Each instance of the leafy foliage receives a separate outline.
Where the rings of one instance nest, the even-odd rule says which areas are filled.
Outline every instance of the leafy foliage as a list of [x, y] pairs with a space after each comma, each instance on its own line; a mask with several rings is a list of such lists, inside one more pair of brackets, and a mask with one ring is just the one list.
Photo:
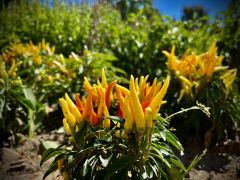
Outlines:
[[[89, 82], [96, 82], [103, 66], [109, 73], [109, 80], [117, 78], [121, 82], [127, 83], [125, 78], [132, 74], [136, 76], [148, 75], [151, 81], [157, 76], [163, 79], [168, 73], [166, 60], [162, 54], [162, 50], [169, 51], [175, 46], [177, 56], [184, 56], [185, 50], [189, 49], [194, 54], [204, 54], [213, 42], [218, 46], [218, 54], [225, 56], [221, 65], [239, 69], [239, 16], [239, 0], [233, 0], [227, 11], [223, 12], [211, 22], [203, 9], [191, 8], [188, 18], [177, 21], [161, 14], [153, 8], [151, 0], [145, 1], [131, 1], [125, 0], [97, 2], [87, 1], [79, 5], [68, 1], [57, 1], [21, 0], [9, 2], [7, 6], [1, 6], [0, 15], [0, 45], [1, 53], [8, 55], [3, 58], [10, 74], [16, 73], [16, 78], [21, 80], [24, 87], [31, 89], [37, 102], [45, 103], [51, 106], [51, 110], [56, 110], [56, 100], [66, 92], [82, 92], [82, 80], [84, 76], [89, 77]], [[231, 132], [238, 125], [239, 113], [239, 70], [232, 88], [228, 88], [220, 77], [225, 73], [214, 74], [213, 78], [198, 81], [197, 83], [204, 84], [203, 88], [196, 88], [196, 80], [192, 89], [194, 96], [193, 100], [185, 100], [178, 102], [179, 93], [184, 87], [177, 77], [172, 76], [168, 98], [167, 108], [163, 109], [165, 113], [170, 114], [182, 108], [188, 108], [195, 105], [196, 99], [205, 104], [214, 107], [212, 97], [218, 97], [217, 102], [224, 102], [221, 107], [212, 108], [212, 116], [211, 120], [196, 112], [193, 122], [186, 114], [181, 117], [186, 121], [185, 128], [179, 128], [178, 132], [183, 129], [190, 130], [192, 134], [196, 130], [202, 135], [213, 127], [218, 133], [216, 139], [221, 139], [223, 132], [224, 119], [227, 115], [226, 127]], [[43, 39], [55, 46], [55, 52], [49, 44], [43, 48]], [[27, 110], [20, 111], [26, 114], [32, 112]], [[206, 126], [202, 127], [202, 120], [206, 121]], [[19, 94], [25, 95], [21, 89]], [[42, 41], [41, 45], [35, 45]], [[34, 116], [25, 115], [29, 118]], [[219, 125], [218, 129], [214, 124]]]
[[[110, 179], [116, 177], [121, 177], [121, 179], [147, 179], [155, 179], [157, 178], [168, 179], [170, 175], [173, 171], [178, 172], [177, 177], [181, 179], [185, 175], [186, 171], [184, 166], [174, 154], [170, 147], [170, 143], [180, 150], [183, 150], [181, 145], [174, 135], [159, 121], [158, 123], [161, 124], [161, 128], [155, 127], [152, 137], [152, 142], [148, 145], [143, 143], [147, 143], [143, 141], [139, 147], [138, 142], [137, 134], [134, 133], [129, 135], [127, 139], [120, 138], [116, 136], [116, 132], [120, 129], [97, 129], [99, 128], [84, 130], [85, 129], [80, 130], [86, 133], [80, 133], [77, 137], [83, 136], [82, 141], [76, 143], [76, 147], [70, 150], [66, 148], [49, 149], [43, 154], [42, 161], [43, 162], [50, 158], [55, 156], [55, 158], [45, 177], [51, 172], [57, 170], [57, 166], [54, 168], [51, 167], [62, 159], [63, 161], [62, 167], [59, 169], [62, 173], [66, 170], [71, 177], [90, 179]], [[163, 137], [159, 135], [163, 133]]]
[[1, 89], [0, 96], [0, 124], [1, 136], [2, 140], [7, 137], [11, 133], [13, 135], [21, 129], [21, 132], [27, 131], [24, 129], [29, 129], [28, 132], [30, 137], [32, 137], [40, 122], [43, 109], [43, 106], [36, 100], [34, 95], [31, 89], [23, 85], [20, 77], [12, 76], [12, 68], [7, 71], [4, 61], [0, 60], [0, 80], [1, 84], [0, 85]]
[[3, 25], [0, 29], [1, 42], [0, 43], [0, 48], [3, 49], [14, 39], [18, 39], [25, 43], [31, 41], [37, 43], [44, 39], [56, 46], [56, 52], [68, 56], [72, 51], [82, 54], [86, 45], [90, 51], [95, 51], [103, 53], [112, 53], [118, 60], [114, 65], [136, 76], [145, 75], [149, 74], [151, 79], [165, 72], [165, 67], [161, 52], [163, 50], [168, 50], [175, 44], [178, 48], [178, 53], [183, 54], [184, 49], [190, 47], [201, 51], [205, 51], [207, 46], [215, 37], [214, 31], [211, 31], [211, 25], [204, 23], [207, 17], [198, 18], [186, 22], [174, 21], [167, 17], [161, 16], [157, 11], [151, 10], [151, 6], [146, 5], [144, 9], [126, 13], [126, 20], [122, 20], [120, 12], [108, 5], [97, 3], [91, 7], [86, 5], [78, 5], [54, 2], [53, 8], [46, 2], [41, 5], [38, 1], [28, 2], [21, 0], [18, 5], [9, 4], [7, 8], [2, 10], [0, 16]]
[[[0, 117], [3, 131], [7, 131], [11, 130], [15, 133], [19, 131], [17, 126], [10, 125], [11, 123], [16, 124], [17, 119], [25, 124], [24, 128], [29, 129], [29, 135], [32, 137], [40, 122], [40, 125], [45, 115], [43, 104], [53, 108], [56, 110], [56, 100], [67, 91], [80, 92], [83, 76], [89, 76], [93, 80], [97, 78], [99, 73], [103, 67], [107, 68], [113, 79], [117, 74], [121, 75], [125, 72], [112, 66], [112, 62], [117, 59], [111, 55], [91, 52], [86, 49], [81, 57], [73, 52], [69, 58], [64, 58], [63, 55], [54, 53], [54, 47], [51, 46], [43, 40], [42, 42], [35, 46], [31, 41], [27, 44], [17, 43], [13, 43], [0, 55], [1, 71], [1, 115]], [[23, 116], [15, 115], [13, 118], [10, 112], [15, 110]], [[124, 78], [117, 78], [121, 81], [124, 81]], [[72, 85], [76, 88], [69, 89]], [[5, 124], [7, 121], [8, 125]]]

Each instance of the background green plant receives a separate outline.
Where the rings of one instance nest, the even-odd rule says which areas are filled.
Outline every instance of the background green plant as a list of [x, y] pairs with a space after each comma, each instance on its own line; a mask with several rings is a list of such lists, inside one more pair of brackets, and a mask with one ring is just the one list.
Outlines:
[[[43, 120], [49, 112], [57, 111], [57, 102], [59, 97], [63, 96], [65, 92], [81, 92], [84, 76], [88, 76], [92, 80], [97, 79], [103, 67], [110, 74], [113, 79], [117, 74], [121, 75], [125, 72], [111, 65], [117, 59], [113, 56], [108, 54], [103, 54], [89, 51], [85, 49], [82, 56], [72, 53], [68, 58], [64, 58], [62, 54], [55, 54], [50, 45], [43, 40], [37, 45], [33, 45], [31, 42], [27, 44], [17, 43], [12, 43], [0, 56], [1, 74], [0, 78], [1, 82], [0, 111], [1, 131], [4, 135], [0, 137], [6, 137], [11, 131], [14, 135], [18, 132], [28, 132], [29, 136], [32, 137], [39, 125], [43, 125]], [[123, 78], [117, 78], [120, 82], [126, 80]], [[39, 48], [39, 52], [35, 50]]]
[[[53, 105], [55, 111], [57, 99], [65, 92], [81, 92], [81, 87], [83, 76], [88, 76], [91, 82], [98, 78], [102, 67], [106, 68], [110, 77], [117, 78], [124, 83], [124, 78], [131, 74], [137, 76], [150, 74], [150, 79], [156, 76], [163, 77], [168, 73], [166, 69], [166, 58], [162, 55], [162, 50], [170, 51], [172, 46], [176, 46], [176, 54], [181, 57], [187, 49], [199, 53], [206, 52], [211, 43], [215, 40], [219, 49], [219, 54], [226, 56], [222, 64], [239, 69], [239, 19], [239, 1], [234, 0], [226, 11], [222, 13], [212, 21], [203, 10], [201, 16], [196, 8], [190, 8], [191, 14], [184, 13], [184, 19], [177, 21], [163, 15], [154, 8], [151, 1], [135, 1], [130, 4], [128, 0], [112, 1], [105, 3], [98, 2], [86, 4], [62, 3], [56, 0], [51, 3], [47, 0], [42, 3], [40, 1], [12, 0], [6, 7], [2, 6], [0, 12], [0, 49], [2, 53], [8, 49], [12, 40], [28, 44], [30, 40], [35, 44], [45, 40], [56, 47], [56, 53], [52, 55], [42, 54], [46, 62], [60, 61], [64, 59], [63, 66], [73, 73], [67, 77], [56, 68], [49, 68], [43, 65], [29, 66], [32, 57], [26, 56], [19, 58], [24, 62], [19, 68], [19, 75], [24, 86], [31, 89], [36, 99], [41, 102]], [[205, 132], [211, 129], [212, 124], [222, 125], [216, 133], [216, 140], [223, 136], [223, 126], [233, 129], [239, 116], [239, 79], [238, 77], [231, 93], [221, 106], [212, 109], [212, 115], [217, 123], [211, 122], [202, 127], [200, 122], [207, 120], [203, 115], [197, 114], [195, 120], [184, 125], [187, 130], [192, 124], [200, 132]], [[217, 97], [217, 102], [223, 102], [222, 95], [222, 86], [218, 75], [198, 99], [206, 105], [214, 105], [214, 97]], [[194, 103], [184, 102], [178, 105], [176, 101], [177, 97], [176, 93], [181, 89], [174, 77], [170, 86], [169, 100], [164, 113], [170, 114], [183, 107], [191, 107]], [[226, 126], [224, 125], [226, 114], [229, 120]], [[207, 91], [211, 91], [212, 95], [206, 98]], [[42, 84], [37, 77], [44, 76]], [[187, 119], [186, 114], [181, 119]]]
[[35, 44], [44, 39], [56, 46], [56, 52], [68, 56], [72, 51], [82, 55], [85, 45], [91, 50], [103, 53], [112, 53], [118, 60], [115, 65], [134, 75], [139, 76], [143, 74], [149, 74], [151, 78], [165, 71], [165, 65], [161, 52], [163, 50], [169, 50], [175, 44], [178, 54], [183, 54], [184, 50], [190, 47], [204, 52], [215, 37], [214, 33], [211, 29], [211, 24], [206, 23], [207, 16], [200, 19], [194, 16], [194, 19], [186, 21], [174, 21], [167, 17], [161, 16], [158, 11], [151, 10], [151, 7], [147, 6], [141, 10], [129, 11], [124, 21], [121, 17], [121, 13], [108, 4], [104, 4], [98, 3], [91, 7], [87, 5], [77, 5], [71, 4], [69, 5], [55, 1], [52, 8], [47, 0], [41, 6], [39, 1], [28, 1], [21, 0], [17, 5], [11, 4], [1, 11], [0, 17], [2, 24], [0, 31], [1, 40], [0, 44], [1, 50], [14, 39], [19, 39], [23, 42], [27, 42], [31, 39]]

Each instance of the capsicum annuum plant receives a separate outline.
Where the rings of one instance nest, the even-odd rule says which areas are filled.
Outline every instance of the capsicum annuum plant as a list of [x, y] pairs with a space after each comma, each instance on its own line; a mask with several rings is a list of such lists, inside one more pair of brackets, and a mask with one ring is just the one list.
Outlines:
[[[189, 98], [194, 99], [197, 93], [203, 89], [212, 79], [213, 75], [218, 71], [222, 70], [223, 71], [229, 68], [222, 65], [223, 56], [217, 56], [217, 50], [216, 43], [213, 43], [207, 52], [198, 55], [193, 52], [191, 54], [187, 50], [180, 60], [175, 54], [175, 47], [172, 48], [171, 53], [167, 52], [168, 51], [163, 51], [163, 53], [168, 59], [167, 63], [167, 67], [170, 72], [177, 77], [181, 83], [182, 88], [178, 100], [179, 101], [185, 96]], [[227, 92], [229, 88], [229, 85], [226, 86]], [[232, 70], [235, 71], [237, 70]]]
[[56, 149], [49, 149], [44, 152], [41, 163], [54, 156], [55, 158], [44, 177], [53, 171], [58, 169], [65, 179], [112, 179], [115, 177], [122, 179], [168, 179], [173, 175], [182, 180], [188, 171], [171, 149], [174, 145], [179, 151], [183, 151], [183, 147], [175, 136], [166, 128], [168, 122], [158, 114], [160, 108], [169, 85], [170, 77], [167, 77], [164, 83], [158, 82], [156, 78], [151, 85], [148, 81], [147, 83], [148, 76], [141, 76], [140, 79], [131, 76], [128, 89], [118, 84], [116, 79], [108, 84], [103, 69], [101, 82], [91, 85], [85, 76], [83, 85], [87, 95], [80, 98], [77, 93], [75, 104], [71, 99], [67, 93], [64, 98], [59, 99], [64, 116], [63, 123], [66, 133], [69, 137], [69, 141]]
[[[223, 56], [217, 56], [217, 50], [216, 43], [213, 43], [207, 52], [201, 54], [197, 54], [193, 52], [186, 51], [182, 58], [180, 60], [175, 54], [175, 48], [173, 47], [171, 52], [163, 51], [163, 52], [167, 57], [167, 67], [173, 79], [177, 80], [173, 83], [176, 90], [177, 84], [180, 84], [180, 88], [179, 92], [173, 94], [176, 95], [178, 104], [174, 104], [181, 107], [176, 108], [182, 108], [191, 107], [197, 101], [209, 107], [211, 116], [207, 117], [203, 114], [193, 114], [177, 125], [177, 129], [182, 129], [185, 133], [183, 138], [189, 139], [187, 135], [189, 129], [195, 129], [196, 134], [202, 134], [205, 147], [211, 146], [215, 143], [224, 138], [225, 134], [224, 131], [231, 135], [233, 138], [234, 128], [238, 126], [240, 115], [240, 110], [239, 106], [240, 98], [236, 81], [237, 77], [237, 69], [231, 69], [227, 66], [222, 66]], [[204, 119], [207, 123], [202, 123]]]

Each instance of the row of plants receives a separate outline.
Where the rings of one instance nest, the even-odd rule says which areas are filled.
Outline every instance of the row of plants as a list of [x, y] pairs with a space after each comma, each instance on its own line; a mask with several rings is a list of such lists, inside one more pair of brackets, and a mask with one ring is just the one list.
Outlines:
[[[46, 150], [42, 157], [42, 163], [55, 155], [55, 158], [45, 176], [57, 169], [61, 172], [65, 179], [111, 179], [115, 177], [121, 177], [125, 179], [183, 179], [188, 173], [201, 156], [196, 157], [189, 167], [185, 168], [174, 152], [174, 148], [181, 152], [183, 148], [177, 137], [184, 143], [203, 142], [205, 147], [210, 147], [227, 136], [235, 139], [235, 129], [239, 127], [240, 113], [240, 98], [237, 73], [235, 56], [234, 52], [239, 48], [238, 31], [234, 33], [235, 38], [230, 41], [228, 36], [233, 24], [238, 24], [239, 19], [239, 11], [235, 7], [237, 1], [230, 6], [229, 11], [225, 14], [223, 23], [217, 19], [212, 23], [207, 22], [209, 17], [195, 18], [184, 21], [176, 21], [161, 15], [156, 11], [150, 11], [145, 7], [129, 14], [123, 19], [120, 12], [108, 4], [102, 3], [97, 3], [91, 6], [85, 4], [77, 5], [60, 3], [54, 0], [54, 6], [47, 1], [15, 1], [0, 11], [0, 19], [3, 24], [0, 28], [0, 89], [0, 125], [1, 139], [20, 132], [27, 133], [31, 137], [35, 134], [37, 129], [42, 130], [47, 128], [37, 128], [44, 125], [44, 121], [48, 120], [50, 124], [62, 123], [68, 140], [58, 148]], [[236, 14], [236, 18], [230, 22], [229, 18]], [[172, 126], [177, 130], [173, 134], [170, 130]], [[198, 109], [203, 111], [187, 112]], [[127, 80], [131, 74], [138, 78], [131, 77]], [[100, 83], [100, 73], [103, 77]], [[59, 110], [61, 105], [63, 114]], [[72, 97], [76, 99], [74, 104]], [[161, 106], [161, 114], [158, 114]], [[106, 77], [103, 67], [107, 73]], [[159, 81], [165, 79], [164, 83]]]
[[[76, 138], [73, 134], [82, 133], [81, 137], [88, 137], [88, 133], [100, 133], [97, 127], [104, 128], [103, 134], [107, 137], [114, 135], [124, 138], [126, 129], [138, 129], [143, 126], [145, 136], [150, 137], [154, 136], [156, 120], [160, 121], [161, 130], [171, 133], [168, 129], [170, 120], [177, 129], [176, 134], [186, 142], [194, 140], [198, 137], [204, 137], [205, 148], [223, 138], [226, 129], [229, 133], [230, 137], [234, 138], [234, 128], [239, 127], [239, 107], [240, 97], [236, 82], [237, 70], [222, 65], [223, 56], [218, 56], [216, 44], [212, 44], [206, 53], [198, 54], [187, 51], [180, 60], [175, 54], [175, 46], [171, 52], [163, 51], [168, 60], [167, 65], [169, 76], [164, 85], [155, 78], [151, 86], [147, 81], [150, 76], [142, 76], [138, 79], [130, 78], [130, 91], [129, 90], [113, 81], [108, 85], [105, 74], [101, 68], [105, 66], [112, 79], [116, 77], [123, 86], [127, 81], [119, 75], [124, 72], [111, 65], [116, 59], [111, 55], [89, 52], [86, 48], [82, 57], [73, 53], [67, 58], [54, 53], [54, 48], [44, 41], [35, 46], [31, 41], [27, 44], [17, 43], [12, 43], [10, 47], [3, 52], [0, 57], [1, 67], [1, 125], [2, 133], [12, 133], [28, 131], [31, 138], [34, 134], [37, 128], [46, 117], [47, 111], [57, 111], [57, 99], [67, 92], [71, 92], [71, 96], [76, 95], [77, 110], [67, 94], [60, 101], [65, 116], [63, 123], [67, 134]], [[201, 109], [206, 112], [207, 116], [199, 112], [181, 115], [180, 122], [174, 124], [174, 118], [169, 114], [195, 105], [197, 101], [204, 105], [193, 109]], [[170, 76], [172, 80], [166, 97], [167, 102], [161, 113], [169, 116], [164, 120], [160, 116], [156, 116], [162, 103], [162, 99], [169, 84]], [[81, 82], [88, 95], [80, 100], [78, 93], [83, 94]], [[139, 99], [139, 103], [133, 102], [130, 92], [134, 86], [134, 97]], [[61, 158], [63, 153], [72, 153], [68, 151], [57, 149]], [[150, 115], [145, 113], [155, 114], [149, 123], [147, 119]], [[56, 160], [49, 171], [56, 170]], [[133, 140], [140, 143], [145, 142], [144, 138]], [[55, 155], [55, 150], [51, 149], [46, 153], [52, 153], [51, 157]], [[91, 85], [85, 76], [91, 77], [89, 81], [97, 84]], [[194, 132], [193, 139], [185, 138]], [[89, 143], [89, 141], [81, 140], [80, 144]], [[81, 122], [89, 121], [91, 127]], [[102, 82], [97, 81], [102, 73]], [[210, 114], [204, 106], [210, 107]], [[158, 134], [164, 133], [157, 129]], [[187, 171], [182, 168], [181, 172]], [[60, 120], [61, 115], [56, 118]], [[104, 118], [103, 127], [101, 123]], [[127, 141], [123, 143], [132, 144]], [[115, 169], [114, 174], [119, 171]], [[101, 134], [97, 139], [102, 138]], [[170, 139], [168, 143], [173, 143]], [[110, 141], [111, 146], [114, 141]], [[182, 172], [182, 176], [187, 174]], [[137, 136], [141, 138], [138, 132]], [[146, 144], [142, 145], [146, 148]]]
[[[91, 85], [85, 76], [83, 86], [86, 92], [81, 98], [76, 93], [75, 104], [66, 92], [65, 97], [59, 99], [64, 116], [63, 121], [64, 128], [68, 137], [66, 141], [57, 148], [50, 148], [43, 153], [41, 164], [53, 157], [55, 157], [43, 178], [45, 178], [54, 171], [58, 170], [65, 179], [110, 179], [114, 178], [129, 179], [183, 179], [201, 158], [205, 152], [201, 156], [196, 156], [187, 168], [182, 163], [173, 150], [173, 147], [182, 153], [183, 148], [180, 142], [177, 138], [169, 129], [169, 124], [173, 117], [191, 110], [201, 109], [204, 113], [193, 113], [192, 117], [188, 115], [179, 122], [177, 129], [188, 142], [190, 134], [194, 137], [193, 141], [196, 141], [196, 135], [201, 130], [203, 131], [205, 147], [209, 147], [214, 138], [218, 141], [223, 135], [224, 130], [228, 130], [232, 134], [239, 123], [239, 111], [240, 95], [234, 82], [237, 74], [237, 69], [231, 69], [227, 66], [222, 66], [223, 57], [217, 55], [217, 48], [214, 42], [206, 53], [198, 54], [187, 51], [180, 60], [175, 54], [175, 47], [173, 47], [171, 52], [163, 51], [163, 54], [168, 57], [167, 66], [170, 75], [166, 78], [164, 83], [157, 81], [156, 77], [152, 83], [147, 82], [149, 76], [142, 76], [139, 78], [130, 77], [129, 84], [129, 89], [117, 83], [117, 80], [107, 83], [105, 72], [102, 69], [102, 80]], [[164, 104], [163, 99], [167, 92], [169, 96], [167, 99], [167, 109], [177, 106], [181, 106], [181, 111], [168, 116], [164, 118], [158, 113], [162, 104]], [[194, 106], [197, 100], [211, 108], [206, 107], [202, 104], [198, 104], [198, 107]], [[177, 98], [177, 103], [173, 102], [173, 97]], [[193, 128], [197, 133], [189, 132]], [[169, 85], [175, 88], [168, 90]], [[166, 109], [164, 113], [170, 113]], [[237, 113], [232, 114], [233, 110]], [[170, 76], [172, 79], [170, 84]]]
[[[0, 69], [1, 91], [0, 97], [1, 103], [0, 115], [1, 119], [1, 129], [2, 137], [6, 137], [10, 133], [14, 134], [17, 132], [28, 132], [29, 136], [33, 136], [38, 126], [41, 125], [44, 119], [50, 112], [57, 111], [57, 99], [66, 92], [81, 92], [82, 77], [87, 76], [93, 79], [97, 79], [99, 73], [103, 67], [107, 69], [112, 78], [119, 74], [125, 73], [119, 69], [112, 66], [112, 62], [117, 59], [111, 55], [92, 52], [85, 49], [82, 56], [72, 53], [67, 59], [61, 54], [56, 54], [54, 51], [54, 47], [42, 40], [38, 45], [35, 45], [31, 42], [24, 44], [16, 42], [11, 44], [0, 56]], [[125, 78], [118, 78], [121, 82]]]
[[[161, 52], [163, 50], [171, 50], [173, 45], [177, 47], [177, 54], [183, 55], [186, 49], [190, 48], [194, 51], [200, 53], [204, 53], [215, 39], [220, 49], [220, 54], [225, 55], [224, 64], [239, 67], [237, 60], [237, 54], [239, 47], [239, 31], [233, 27], [238, 27], [239, 23], [239, 16], [238, 1], [233, 1], [228, 11], [222, 14], [211, 23], [208, 16], [199, 17], [195, 16], [191, 19], [183, 21], [177, 21], [162, 15], [157, 11], [147, 7], [140, 9], [135, 12], [129, 12], [123, 21], [120, 11], [105, 3], [96, 3], [92, 5], [68, 3], [64, 1], [31, 1], [21, 0], [19, 1], [14, 1], [0, 11], [0, 17], [2, 26], [0, 28], [0, 47], [1, 51], [14, 40], [17, 39], [24, 43], [28, 43], [30, 40], [34, 43], [38, 43], [44, 38], [50, 43], [55, 45], [57, 53], [61, 53], [67, 57], [73, 52], [82, 55], [86, 45], [90, 51], [96, 51], [102, 53], [111, 53], [119, 60], [113, 64], [138, 77], [142, 74], [149, 74], [151, 79], [161, 74], [166, 72], [165, 60]], [[137, 66], [138, 70], [134, 71]], [[154, 65], [159, 64], [159, 66]]]
[[[102, 67], [106, 68], [111, 78], [115, 77], [125, 83], [125, 78], [131, 74], [138, 76], [148, 74], [151, 81], [155, 76], [164, 77], [170, 73], [172, 78], [167, 106], [163, 109], [165, 114], [170, 114], [183, 108], [187, 108], [194, 105], [198, 101], [211, 108], [212, 115], [210, 119], [196, 113], [196, 117], [187, 118], [188, 114], [178, 120], [171, 120], [174, 126], [185, 124], [181, 129], [187, 129], [191, 132], [196, 132], [209, 137], [217, 135], [216, 141], [222, 138], [226, 127], [231, 132], [238, 126], [239, 112], [239, 90], [236, 83], [238, 79], [236, 75], [237, 71], [226, 67], [217, 72], [213, 71], [217, 66], [228, 65], [232, 67], [239, 67], [235, 62], [232, 52], [238, 49], [238, 33], [234, 33], [234, 41], [225, 41], [232, 25], [238, 23], [238, 16], [237, 1], [233, 2], [224, 16], [224, 22], [217, 19], [212, 23], [208, 22], [208, 17], [197, 18], [184, 21], [176, 21], [161, 15], [156, 11], [150, 11], [146, 7], [135, 12], [127, 14], [126, 18], [123, 20], [120, 12], [108, 4], [97, 3], [92, 6], [85, 4], [66, 4], [55, 1], [52, 5], [47, 1], [14, 1], [0, 11], [0, 17], [3, 24], [0, 28], [1, 65], [2, 92], [1, 97], [1, 128], [10, 129], [4, 122], [12, 122], [7, 120], [13, 115], [6, 113], [17, 108], [23, 115], [14, 115], [14, 119], [25, 119], [17, 117], [25, 116], [32, 122], [36, 119], [40, 123], [44, 118], [42, 114], [48, 114], [56, 109], [57, 99], [65, 92], [81, 92], [83, 76], [89, 76], [93, 82], [97, 79]], [[204, 54], [215, 39], [220, 48], [219, 53], [214, 45], [208, 53]], [[175, 45], [176, 54], [184, 57], [178, 61], [176, 55], [166, 53], [170, 50]], [[31, 128], [38, 123], [26, 123], [32, 135], [35, 128]], [[176, 62], [172, 60], [167, 60], [162, 53], [162, 49], [169, 59], [176, 59]], [[18, 101], [14, 94], [19, 94], [20, 99], [26, 99]], [[218, 54], [225, 55], [223, 59], [219, 57], [215, 58]], [[43, 40], [44, 38], [54, 46], [54, 48]], [[16, 105], [7, 105], [12, 103], [20, 104], [20, 108]], [[237, 16], [232, 21], [228, 20], [233, 16]], [[199, 61], [207, 61], [201, 65]], [[43, 104], [47, 104], [48, 108], [44, 108]], [[225, 31], [218, 31], [219, 27]], [[187, 48], [190, 53], [185, 53]], [[35, 117], [39, 113], [39, 118]], [[205, 119], [205, 123], [200, 122]], [[18, 127], [12, 125], [9, 127]]]

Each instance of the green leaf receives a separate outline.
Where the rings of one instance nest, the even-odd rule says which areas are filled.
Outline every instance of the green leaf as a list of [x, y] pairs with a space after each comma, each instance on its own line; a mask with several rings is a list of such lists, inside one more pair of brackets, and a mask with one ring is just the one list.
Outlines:
[[123, 157], [119, 159], [115, 159], [112, 163], [112, 164], [109, 165], [109, 167], [106, 172], [105, 175], [104, 179], [110, 178], [112, 175], [121, 170], [125, 168], [131, 163], [136, 160], [136, 157], [130, 156], [123, 156]]
[[156, 143], [152, 143], [151, 145], [161, 150], [165, 150], [164, 151], [172, 153], [172, 149], [167, 145], [165, 143], [161, 143], [157, 144]]
[[185, 166], [183, 164], [180, 160], [175, 160], [177, 159], [170, 158], [170, 162], [172, 163], [183, 170], [185, 173], [186, 171]]
[[106, 120], [108, 118], [113, 121], [118, 122], [122, 122], [123, 120], [117, 116], [108, 116], [107, 118], [106, 116]]
[[29, 100], [34, 107], [34, 110], [36, 108], [37, 104], [37, 102], [34, 94], [33, 93], [32, 89], [24, 87], [23, 88], [23, 92], [26, 99]]
[[14, 100], [16, 100], [25, 107], [25, 108], [34, 110], [34, 106], [31, 102], [31, 101], [25, 98], [24, 96], [17, 94], [14, 98]]
[[178, 140], [175, 135], [168, 131], [167, 133], [166, 131], [166, 141], [170, 143], [180, 151], [184, 150], [183, 149], [182, 145], [181, 144]]
[[149, 163], [148, 164], [150, 167], [155, 176], [158, 177], [158, 171], [156, 165], [151, 165], [153, 164]]
[[160, 134], [163, 140], [166, 141], [166, 134], [164, 130], [163, 130], [159, 132], [161, 133]]
[[53, 161], [48, 169], [45, 173], [43, 177], [43, 180], [50, 174], [56, 170], [57, 170], [58, 166], [58, 165], [57, 161]]
[[195, 156], [195, 157], [189, 166], [187, 167], [185, 175], [186, 174], [188, 174], [196, 164], [200, 161], [202, 157], [206, 154], [207, 150], [205, 149], [201, 155], [199, 155]]
[[169, 168], [171, 168], [171, 166], [168, 161], [164, 158], [162, 152], [156, 148], [152, 146], [150, 148], [152, 151], [152, 153], [150, 153], [152, 156], [156, 157], [160, 160]]
[[74, 133], [74, 139], [77, 146], [77, 147], [82, 148], [84, 144], [85, 135], [86, 135], [88, 128], [87, 124], [83, 124], [83, 127], [79, 131]]
[[65, 150], [60, 149], [56, 148], [58, 149], [52, 148], [45, 150], [42, 156], [41, 163], [40, 161], [40, 166], [46, 161], [52, 157], [56, 156], [56, 155], [61, 153]]
[[45, 150], [47, 149], [54, 148], [54, 149], [58, 147], [60, 145], [58, 143], [54, 141], [48, 141], [50, 140], [46, 141], [43, 141], [41, 142]]
[[164, 123], [168, 124], [169, 122], [159, 114], [158, 113], [156, 118], [160, 123], [160, 124]]
[[110, 163], [109, 162], [111, 159], [113, 155], [112, 153], [108, 158], [103, 158], [101, 154], [99, 157], [100, 162], [101, 161], [103, 167], [108, 167], [106, 166]]
[[149, 179], [153, 178], [153, 171], [152, 167], [147, 164], [143, 166], [143, 168], [145, 172], [143, 174], [144, 179]]
[[164, 171], [160, 168], [159, 171], [160, 169], [161, 178], [159, 179], [165, 180], [163, 179], [168, 180], [169, 179]]

